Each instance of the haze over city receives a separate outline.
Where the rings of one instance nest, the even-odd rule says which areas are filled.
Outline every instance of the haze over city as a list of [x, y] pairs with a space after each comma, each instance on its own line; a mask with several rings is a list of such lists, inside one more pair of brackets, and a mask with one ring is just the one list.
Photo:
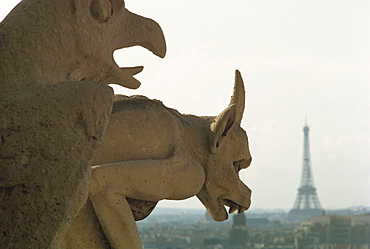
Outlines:
[[[334, 0], [318, 1], [268, 0], [256, 1], [248, 0], [214, 1], [126, 0], [126, 6], [130, 11], [155, 20], [162, 26], [167, 42], [167, 56], [163, 59], [158, 58], [142, 48], [136, 47], [115, 51], [115, 59], [120, 66], [144, 65], [144, 71], [136, 76], [143, 84], [137, 91], [114, 87], [116, 93], [130, 95], [143, 95], [160, 100], [167, 106], [184, 113], [215, 116], [227, 106], [232, 93], [235, 68], [239, 69], [244, 79], [247, 93], [246, 108], [242, 125], [248, 134], [253, 161], [251, 167], [240, 172], [241, 179], [253, 190], [252, 209], [257, 208], [271, 209], [275, 208], [288, 209], [292, 208], [300, 182], [303, 146], [303, 127], [306, 121], [310, 129], [310, 146], [313, 177], [319, 199], [324, 209], [344, 208], [359, 205], [370, 206], [370, 84], [370, 2], [363, 0]], [[194, 198], [186, 201], [162, 201], [158, 207], [203, 208], [198, 200]], [[0, 15], [1, 21], [19, 1], [10, 0], [1, 2]]]

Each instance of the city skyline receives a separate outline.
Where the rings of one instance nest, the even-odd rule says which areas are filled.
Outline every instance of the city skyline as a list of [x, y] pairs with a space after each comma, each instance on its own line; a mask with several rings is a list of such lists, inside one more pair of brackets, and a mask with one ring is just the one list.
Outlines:
[[[246, 108], [242, 125], [249, 137], [250, 148], [253, 159], [251, 167], [240, 172], [241, 179], [253, 190], [252, 208], [273, 208], [292, 209], [300, 179], [303, 148], [302, 130], [306, 115], [310, 129], [310, 144], [314, 181], [323, 209], [335, 209], [361, 205], [370, 206], [370, 145], [370, 105], [369, 100], [370, 36], [368, 31], [370, 27], [370, 3], [362, 0], [319, 1], [299, 2], [288, 0], [267, 1], [235, 0], [225, 3], [216, 3], [210, 0], [196, 1], [144, 0], [140, 1], [126, 0], [126, 7], [131, 11], [157, 21], [162, 27], [167, 41], [168, 53], [164, 59], [157, 58], [147, 51], [136, 47], [115, 52], [115, 59], [120, 66], [144, 65], [144, 71], [136, 76], [143, 84], [137, 91], [115, 87], [115, 92], [130, 95], [138, 94], [161, 100], [167, 106], [176, 109], [180, 112], [198, 115], [216, 115], [226, 107], [232, 93], [234, 70], [239, 68], [244, 79], [247, 93]], [[178, 202], [168, 201], [158, 203], [159, 207], [176, 207], [199, 208], [203, 207], [197, 199]], [[0, 17], [1, 21], [19, 1], [14, 0], [1, 3]]]

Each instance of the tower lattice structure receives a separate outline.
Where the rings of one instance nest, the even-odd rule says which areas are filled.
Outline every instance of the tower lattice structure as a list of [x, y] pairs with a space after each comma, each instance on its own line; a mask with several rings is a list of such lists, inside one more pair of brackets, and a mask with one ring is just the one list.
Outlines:
[[313, 216], [321, 214], [324, 210], [322, 208], [316, 192], [316, 188], [314, 186], [312, 174], [311, 169], [311, 162], [309, 144], [309, 128], [306, 123], [303, 128], [304, 136], [303, 157], [302, 170], [301, 181], [300, 185], [298, 189], [298, 194], [295, 201], [293, 208], [290, 210], [288, 218], [293, 221], [296, 220], [303, 220], [308, 219]]

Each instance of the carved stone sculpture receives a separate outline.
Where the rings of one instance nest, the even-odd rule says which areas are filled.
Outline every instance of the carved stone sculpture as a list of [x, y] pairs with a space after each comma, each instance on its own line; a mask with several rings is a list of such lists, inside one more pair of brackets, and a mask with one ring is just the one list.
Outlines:
[[163, 34], [158, 24], [153, 21], [134, 14], [125, 9], [124, 0], [22, 0], [9, 14], [0, 25], [0, 248], [59, 248], [58, 241], [61, 241], [70, 223], [86, 202], [91, 176], [91, 160], [101, 140], [110, 116], [114, 91], [105, 83], [114, 83], [131, 88], [136, 88], [141, 84], [132, 76], [141, 71], [143, 67], [127, 68], [119, 68], [113, 60], [113, 50], [136, 45], [141, 45], [161, 57], [165, 56], [166, 48]]
[[166, 47], [162, 30], [157, 23], [151, 20], [134, 14], [125, 9], [124, 0], [71, 0], [67, 1], [53, 0], [22, 0], [0, 24], [0, 56], [1, 60], [0, 75], [0, 96], [34, 84], [48, 84], [69, 81], [87, 81], [118, 84], [130, 88], [137, 88], [141, 84], [131, 76], [141, 71], [143, 67], [129, 68], [119, 68], [113, 58], [113, 52], [118, 49], [138, 45], [145, 47], [160, 57], [165, 57]]
[[[229, 206], [229, 214], [235, 211], [242, 212], [250, 207], [251, 190], [239, 179], [238, 172], [251, 164], [251, 158], [246, 133], [240, 126], [245, 104], [245, 90], [240, 73], [236, 71], [234, 92], [228, 107], [216, 117], [202, 117], [180, 114], [175, 110], [165, 107], [161, 102], [141, 96], [115, 96], [112, 115], [101, 145], [93, 160], [92, 183], [90, 189], [90, 199], [82, 210], [66, 235], [62, 248], [141, 248], [140, 239], [136, 228], [135, 221], [150, 213], [158, 201], [164, 199], [181, 200], [196, 195], [217, 222], [229, 218], [224, 205]], [[130, 210], [136, 208], [136, 213]]]
[[93, 154], [99, 144], [109, 118], [111, 108], [112, 90], [102, 84], [87, 82], [69, 82], [47, 85], [38, 85], [1, 97], [0, 102], [0, 233], [0, 248], [57, 248], [57, 241], [61, 239], [70, 222], [85, 203], [91, 178], [89, 171]]

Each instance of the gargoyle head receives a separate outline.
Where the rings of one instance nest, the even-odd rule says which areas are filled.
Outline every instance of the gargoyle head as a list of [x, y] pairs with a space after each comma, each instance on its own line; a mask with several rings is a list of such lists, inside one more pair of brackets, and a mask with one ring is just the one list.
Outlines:
[[[94, 20], [96, 26], [100, 26], [104, 36], [109, 37], [106, 43], [110, 48], [112, 54], [114, 50], [139, 45], [151, 51], [156, 55], [163, 58], [166, 53], [166, 45], [163, 33], [159, 25], [153, 20], [139, 16], [127, 10], [125, 6], [124, 0], [90, 0], [89, 7], [89, 11]], [[106, 75], [110, 82], [111, 83], [116, 83], [129, 88], [137, 88], [141, 84], [134, 78], [132, 76], [142, 71], [143, 67], [139, 65], [138, 67], [128, 68], [127, 67], [112, 71], [112, 75]]]
[[248, 139], [246, 133], [240, 126], [243, 114], [245, 101], [245, 93], [243, 81], [239, 71], [236, 71], [235, 80], [234, 92], [229, 105], [224, 111], [215, 118], [211, 124], [212, 137], [213, 141], [212, 145], [211, 152], [204, 167], [205, 173], [205, 181], [203, 186], [197, 196], [209, 212], [214, 220], [219, 221], [227, 220], [228, 216], [225, 205], [230, 207], [229, 214], [235, 211], [242, 212], [248, 209], [251, 203], [251, 191], [240, 179], [238, 174], [241, 169], [246, 168], [250, 165], [252, 159], [249, 150]]
[[124, 0], [23, 0], [12, 10], [0, 25], [0, 56], [2, 63], [0, 70], [0, 84], [4, 84], [0, 92], [5, 93], [23, 86], [36, 83], [47, 84], [68, 81], [77, 81], [84, 80], [107, 83], [112, 83], [135, 89], [141, 84], [132, 76], [142, 71], [143, 67], [120, 68], [113, 59], [113, 52], [118, 49], [134, 46], [141, 46], [151, 51], [159, 57], [164, 57], [166, 53], [166, 45], [163, 33], [159, 25], [153, 20], [132, 13], [126, 9]]

